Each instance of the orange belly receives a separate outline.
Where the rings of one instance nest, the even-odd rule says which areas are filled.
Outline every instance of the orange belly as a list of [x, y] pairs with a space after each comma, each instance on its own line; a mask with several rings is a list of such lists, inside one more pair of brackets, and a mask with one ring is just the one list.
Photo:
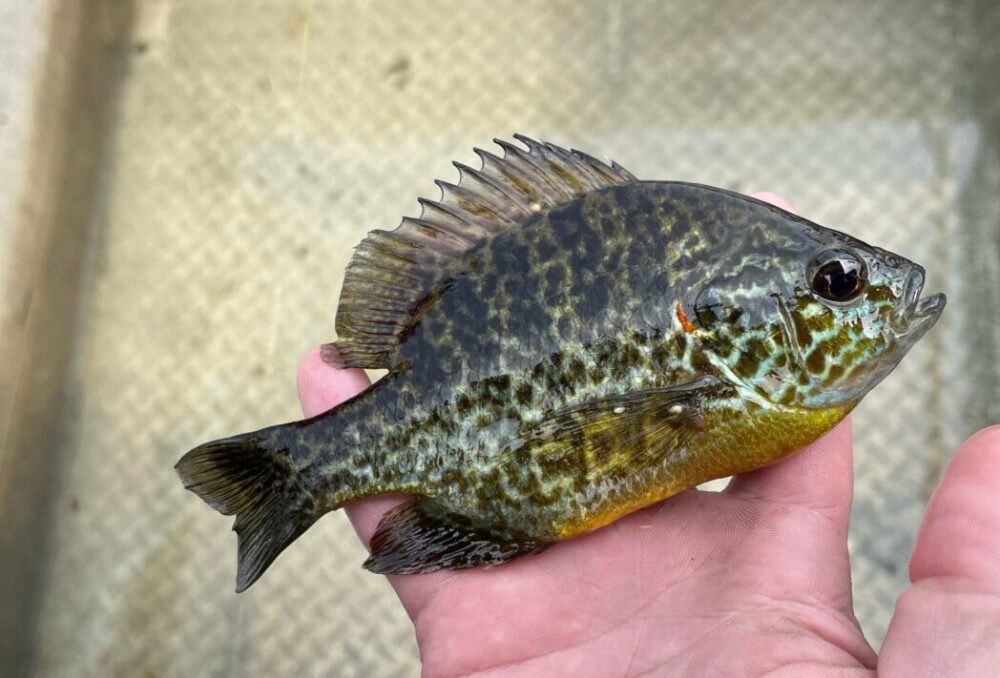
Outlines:
[[626, 491], [611, 493], [582, 515], [560, 522], [552, 527], [560, 540], [592, 531], [609, 524], [624, 516], [707, 481], [747, 472], [775, 463], [813, 442], [831, 429], [849, 413], [853, 405], [822, 409], [782, 408], [760, 409], [752, 413], [729, 410], [711, 410], [705, 414], [703, 430], [691, 435], [684, 449], [675, 451], [663, 460], [663, 465], [646, 473]]

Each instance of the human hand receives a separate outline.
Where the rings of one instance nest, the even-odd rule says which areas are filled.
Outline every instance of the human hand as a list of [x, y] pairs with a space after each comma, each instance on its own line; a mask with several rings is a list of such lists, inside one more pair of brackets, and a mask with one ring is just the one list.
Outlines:
[[[852, 484], [850, 430], [846, 422], [822, 440], [782, 464], [742, 476], [723, 493], [692, 490], [619, 521], [609, 527], [497, 568], [388, 577], [414, 623], [426, 676], [487, 675], [760, 675], [783, 669], [809, 675], [849, 675], [848, 671], [874, 669], [875, 655], [862, 636], [853, 615], [846, 539]], [[299, 373], [300, 396], [307, 416], [318, 414], [366, 386], [363, 371], [330, 369], [314, 351], [304, 360]], [[366, 544], [381, 517], [399, 498], [379, 497], [352, 503], [345, 509]]]
[[[912, 585], [901, 598], [880, 658], [876, 658], [853, 614], [847, 535], [853, 480], [850, 423], [844, 422], [816, 443], [779, 464], [738, 477], [721, 493], [690, 490], [592, 533], [496, 568], [388, 577], [414, 623], [425, 675], [805, 676], [874, 676], [877, 661], [882, 676], [986, 676], [1000, 664], [1000, 501], [1000, 426], [982, 433], [960, 448], [929, 508], [911, 563]], [[306, 416], [316, 415], [362, 390], [369, 384], [362, 370], [333, 370], [313, 351], [299, 369], [299, 393]], [[350, 503], [345, 510], [366, 545], [382, 515], [401, 499], [379, 497]]]
[[[846, 537], [852, 490], [851, 433], [846, 421], [816, 443], [775, 466], [740, 476], [722, 493], [691, 490], [592, 533], [497, 568], [388, 577], [414, 623], [425, 676], [489, 675], [746, 676], [873, 676], [877, 659], [854, 619]], [[959, 449], [930, 505], [911, 562], [912, 585], [900, 598], [878, 665], [882, 676], [988, 676], [1000, 663], [1000, 425], [975, 435]], [[299, 372], [299, 395], [307, 417], [320, 413], [367, 387], [364, 371], [330, 369], [315, 350], [304, 359]], [[382, 515], [401, 499], [378, 497], [351, 503], [345, 510], [366, 545]]]

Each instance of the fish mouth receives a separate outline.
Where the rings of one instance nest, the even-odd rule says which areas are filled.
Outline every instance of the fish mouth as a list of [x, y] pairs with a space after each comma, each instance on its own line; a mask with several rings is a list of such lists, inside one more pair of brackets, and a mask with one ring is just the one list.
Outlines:
[[890, 347], [879, 358], [862, 364], [852, 371], [840, 388], [828, 391], [812, 405], [824, 407], [838, 403], [857, 402], [888, 375], [899, 363], [905, 355], [938, 320], [946, 304], [946, 297], [941, 292], [920, 298], [924, 283], [924, 270], [916, 264], [905, 282], [903, 292], [898, 303], [890, 313], [887, 334], [891, 335]]
[[922, 298], [921, 294], [925, 280], [925, 275], [923, 269], [917, 265], [908, 277], [905, 285], [901, 302], [896, 309], [892, 322], [893, 328], [896, 332], [898, 339], [910, 342], [917, 340], [932, 326], [936, 323], [946, 304], [946, 296], [942, 293], [938, 293]]
[[889, 350], [878, 359], [862, 365], [860, 370], [855, 370], [849, 382], [833, 395], [829, 396], [829, 402], [852, 400], [856, 402], [881, 381], [896, 367], [905, 355], [936, 322], [940, 316], [946, 304], [946, 296], [941, 293], [930, 295], [925, 298], [920, 297], [924, 282], [924, 272], [920, 267], [916, 267], [905, 283], [904, 292], [897, 307], [893, 310], [890, 320], [890, 325], [895, 341]]

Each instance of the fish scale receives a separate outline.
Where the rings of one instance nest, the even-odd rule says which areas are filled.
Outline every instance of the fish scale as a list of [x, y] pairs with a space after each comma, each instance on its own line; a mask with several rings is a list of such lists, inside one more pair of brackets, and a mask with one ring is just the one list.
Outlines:
[[336, 323], [341, 338], [323, 352], [334, 367], [386, 368], [389, 374], [365, 392], [313, 419], [281, 425], [199, 446], [177, 464], [184, 484], [225, 514], [235, 514], [239, 545], [238, 591], [252, 584], [279, 554], [320, 516], [358, 498], [396, 492], [417, 495], [382, 517], [366, 567], [380, 573], [410, 573], [498, 564], [592, 530], [707, 480], [748, 471], [780, 460], [830, 430], [891, 369], [941, 314], [943, 296], [918, 300], [923, 271], [911, 262], [757, 200], [720, 189], [681, 182], [638, 181], [622, 167], [519, 136], [526, 149], [502, 142], [503, 158], [481, 151], [482, 170], [459, 165], [460, 184], [443, 184], [441, 201], [422, 201], [423, 214], [391, 231], [373, 231], [359, 246], [346, 276]]

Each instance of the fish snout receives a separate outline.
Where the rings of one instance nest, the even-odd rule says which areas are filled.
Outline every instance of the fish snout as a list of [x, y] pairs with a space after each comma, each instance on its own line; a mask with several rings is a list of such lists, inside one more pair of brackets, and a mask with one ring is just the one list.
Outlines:
[[921, 299], [926, 278], [925, 269], [921, 266], [914, 263], [905, 282], [899, 303], [893, 312], [892, 327], [899, 337], [914, 334], [918, 337], [931, 326], [935, 323], [946, 303], [946, 296], [940, 292]]

